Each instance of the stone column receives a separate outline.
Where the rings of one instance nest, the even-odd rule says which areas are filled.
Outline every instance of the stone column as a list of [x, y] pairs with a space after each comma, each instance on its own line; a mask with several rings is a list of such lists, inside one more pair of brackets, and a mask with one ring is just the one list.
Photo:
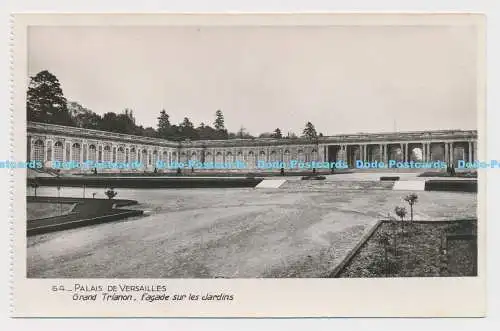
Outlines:
[[449, 145], [449, 163], [452, 164], [454, 163], [454, 151], [453, 142], [450, 142]]
[[472, 143], [470, 140], [468, 143], [468, 162], [472, 162]]
[[472, 151], [473, 149], [472, 157], [473, 155], [473, 161], [477, 161], [479, 160], [478, 157], [478, 148], [477, 141], [475, 141], [474, 143], [473, 141], [473, 146]]
[[449, 147], [447, 142], [444, 143], [445, 148], [444, 157], [444, 161], [447, 163], [449, 163]]
[[69, 146], [68, 143], [66, 147], [70, 146], [69, 147], [69, 160], [66, 161], [71, 161], [73, 158], [73, 142], [71, 141], [69, 141]]
[[84, 160], [84, 156], [85, 158], [87, 157], [86, 152], [87, 144], [84, 144], [82, 141], [80, 151], [80, 161], [82, 164], [87, 160]]

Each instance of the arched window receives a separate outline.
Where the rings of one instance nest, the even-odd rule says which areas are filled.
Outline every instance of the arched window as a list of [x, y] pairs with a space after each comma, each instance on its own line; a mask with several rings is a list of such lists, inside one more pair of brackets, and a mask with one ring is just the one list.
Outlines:
[[153, 152], [153, 159], [152, 161], [154, 166], [156, 167], [158, 159], [158, 152], [159, 151], [155, 150]]
[[133, 146], [132, 149], [131, 147], [129, 151], [130, 153], [130, 162], [135, 162], [136, 160], [137, 153], [135, 148]]
[[103, 160], [105, 162], [111, 162], [111, 147], [108, 145], [104, 147]]
[[273, 151], [270, 152], [269, 158], [271, 162], [279, 161], [278, 158], [278, 154], [277, 152], [273, 150]]
[[116, 158], [117, 162], [124, 162], [125, 156], [125, 151], [123, 147], [118, 147], [117, 152], [117, 156]]
[[72, 154], [71, 160], [76, 162], [80, 162], [81, 150], [81, 145], [78, 143], [74, 143], [72, 146], [71, 152]]
[[63, 144], [61, 141], [57, 141], [54, 145], [54, 160], [62, 162], [64, 159]]
[[266, 152], [264, 151], [260, 151], [258, 159], [260, 161], [266, 161]]
[[216, 153], [215, 160], [216, 163], [222, 163], [223, 161], [223, 155], [220, 151]]
[[319, 157], [317, 149], [312, 149], [311, 154], [311, 161], [318, 161], [319, 159]]
[[89, 148], [88, 157], [89, 161], [94, 161], [94, 163], [97, 159], [96, 160], [97, 154], [97, 150], [95, 145], [91, 144], [90, 146], [89, 144]]
[[249, 151], [247, 157], [247, 164], [248, 168], [255, 168], [256, 166], [256, 157], [253, 151]]
[[43, 141], [39, 139], [40, 140], [36, 140], [33, 145], [33, 160], [36, 161], [44, 162], [45, 156], [45, 148], [44, 143]]
[[287, 149], [286, 149], [283, 154], [283, 161], [285, 164], [285, 166], [289, 166], [290, 160], [291, 162], [290, 151]]
[[306, 161], [305, 158], [305, 154], [303, 150], [301, 149], [299, 149], [297, 153], [297, 159], [300, 163], [300, 161], [303, 161], [301, 162]]

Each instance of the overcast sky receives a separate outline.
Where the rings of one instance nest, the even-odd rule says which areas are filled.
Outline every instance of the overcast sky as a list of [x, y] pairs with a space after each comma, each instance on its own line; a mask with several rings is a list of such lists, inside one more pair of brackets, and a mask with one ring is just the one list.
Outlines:
[[31, 27], [29, 34], [29, 76], [46, 69], [58, 77], [66, 97], [100, 114], [111, 111], [119, 113], [125, 108], [133, 108], [138, 124], [156, 127], [158, 114], [164, 108], [175, 124], [187, 116], [197, 125], [202, 122], [212, 125], [216, 109], [221, 109], [225, 115], [226, 127], [233, 133], [243, 126], [251, 133], [271, 132], [278, 127], [284, 132], [291, 131], [299, 134], [308, 120], [324, 135], [361, 132], [404, 131], [435, 129], [476, 129], [476, 91], [477, 41], [475, 29], [469, 27], [413, 27], [351, 26], [347, 27], [43, 27]]

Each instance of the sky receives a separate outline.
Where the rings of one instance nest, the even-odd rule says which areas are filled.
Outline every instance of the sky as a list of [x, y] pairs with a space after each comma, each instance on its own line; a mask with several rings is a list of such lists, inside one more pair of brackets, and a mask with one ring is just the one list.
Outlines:
[[29, 27], [28, 44], [28, 72], [31, 77], [43, 69], [56, 75], [68, 100], [77, 102], [97, 113], [121, 112], [126, 108], [133, 109], [138, 124], [156, 127], [159, 112], [165, 108], [173, 123], [180, 123], [186, 115], [196, 126], [201, 122], [212, 125], [216, 110], [222, 110], [228, 131], [236, 132], [242, 127], [254, 135], [280, 128], [282, 132], [301, 133], [307, 121], [311, 121], [318, 131], [326, 135], [363, 132], [413, 131], [447, 129], [477, 129], [477, 32], [471, 26], [387, 26], [267, 27], [252, 26], [228, 27], [159, 26], [153, 27]]

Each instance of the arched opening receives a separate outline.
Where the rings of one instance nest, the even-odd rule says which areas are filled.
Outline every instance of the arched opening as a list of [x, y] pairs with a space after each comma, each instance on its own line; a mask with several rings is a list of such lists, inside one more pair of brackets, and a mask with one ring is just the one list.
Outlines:
[[74, 143], [71, 150], [72, 156], [71, 160], [76, 162], [80, 162], [81, 145], [78, 143]]
[[216, 153], [215, 160], [216, 163], [222, 163], [223, 161], [223, 155], [220, 151]]
[[118, 147], [117, 152], [117, 162], [124, 162], [125, 158], [125, 151], [123, 147]]
[[64, 159], [63, 143], [61, 141], [57, 141], [54, 145], [54, 160], [62, 162]]
[[111, 154], [111, 146], [107, 145], [105, 147], [104, 145], [103, 161], [106, 162], [111, 162], [112, 155]]
[[88, 160], [91, 161], [95, 162], [97, 159], [97, 149], [95, 145], [94, 144], [90, 144], [88, 148]]
[[233, 156], [232, 151], [231, 153], [230, 151], [226, 153], [226, 162], [233, 162], [234, 160], [233, 161]]
[[285, 166], [289, 167], [290, 161], [291, 161], [290, 152], [288, 149], [286, 149], [283, 154], [283, 161], [285, 164]]
[[44, 143], [43, 141], [39, 139], [40, 140], [36, 140], [33, 145], [33, 160], [36, 161], [44, 162], [45, 158], [45, 148]]
[[249, 151], [247, 155], [247, 166], [250, 168], [255, 168], [256, 164], [256, 157], [253, 151]]
[[299, 162], [303, 162], [306, 161], [305, 154], [303, 150], [301, 149], [300, 148], [297, 152], [297, 159]]
[[136, 160], [136, 155], [137, 153], [135, 148], [133, 147], [131, 148], [130, 149], [130, 162], [135, 162]]
[[312, 148], [311, 155], [311, 161], [316, 161], [316, 163], [319, 159], [319, 155], [318, 150], [314, 148], [313, 150]]

